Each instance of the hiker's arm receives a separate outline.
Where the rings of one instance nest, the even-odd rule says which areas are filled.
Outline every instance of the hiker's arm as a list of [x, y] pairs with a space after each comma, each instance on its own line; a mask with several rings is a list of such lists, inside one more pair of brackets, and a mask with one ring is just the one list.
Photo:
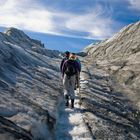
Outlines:
[[81, 71], [81, 67], [78, 62], [76, 62], [76, 66], [78, 70], [79, 73]]
[[61, 62], [60, 67], [61, 74], [62, 73], [63, 63], [64, 63], [64, 58]]
[[64, 77], [64, 73], [66, 69], [66, 63], [65, 61], [62, 67], [62, 79]]

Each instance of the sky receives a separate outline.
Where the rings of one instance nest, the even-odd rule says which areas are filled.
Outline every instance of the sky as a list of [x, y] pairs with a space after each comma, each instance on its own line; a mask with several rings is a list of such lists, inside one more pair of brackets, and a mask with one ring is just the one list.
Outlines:
[[14, 27], [22, 30], [32, 38], [40, 40], [44, 43], [47, 48], [52, 49], [56, 49], [62, 51], [68, 50], [77, 52], [82, 50], [86, 46], [94, 42], [108, 38], [112, 36], [116, 33], [122, 28], [128, 24], [136, 22], [140, 20], [140, 0], [0, 0], [0, 31], [6, 28], [10, 27]]

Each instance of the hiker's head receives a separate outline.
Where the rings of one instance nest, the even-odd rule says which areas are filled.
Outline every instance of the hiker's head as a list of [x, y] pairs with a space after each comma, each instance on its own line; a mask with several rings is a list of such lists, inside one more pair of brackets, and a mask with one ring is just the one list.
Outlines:
[[76, 57], [75, 53], [71, 53], [69, 57], [69, 59], [74, 60], [76, 59]]
[[75, 53], [71, 53], [72, 55], [76, 57], [76, 54]]
[[69, 58], [70, 54], [70, 52], [68, 51], [65, 52], [65, 57]]

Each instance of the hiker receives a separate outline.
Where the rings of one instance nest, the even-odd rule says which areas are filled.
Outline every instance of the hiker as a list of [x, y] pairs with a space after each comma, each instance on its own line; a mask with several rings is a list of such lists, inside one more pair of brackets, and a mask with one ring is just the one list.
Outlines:
[[79, 67], [79, 69], [76, 75], [75, 89], [75, 91], [77, 87], [78, 89], [80, 85], [80, 77], [81, 67], [81, 63], [79, 59], [76, 55], [75, 53], [72, 53], [75, 58], [75, 59], [78, 63]]
[[74, 91], [76, 79], [76, 75], [77, 73], [80, 69], [78, 62], [75, 60], [75, 56], [72, 54], [70, 54], [69, 59], [64, 62], [62, 69], [63, 82], [64, 90], [64, 94], [66, 102], [65, 106], [66, 105], [68, 108], [69, 104], [69, 97], [71, 100], [71, 108], [74, 108], [74, 103], [75, 95]]
[[70, 53], [71, 52], [67, 51], [66, 50], [64, 58], [62, 60], [60, 66], [60, 70], [62, 74], [62, 68], [65, 61], [69, 59]]

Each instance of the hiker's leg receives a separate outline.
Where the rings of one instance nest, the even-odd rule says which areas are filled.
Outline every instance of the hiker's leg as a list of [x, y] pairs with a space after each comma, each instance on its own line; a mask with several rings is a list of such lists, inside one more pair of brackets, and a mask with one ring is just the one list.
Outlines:
[[68, 108], [69, 104], [69, 96], [67, 95], [65, 95], [65, 106], [67, 106]]
[[71, 108], [74, 108], [74, 99], [71, 99]]
[[64, 90], [65, 104], [67, 106], [69, 106], [69, 80], [67, 76], [65, 75], [64, 74], [63, 84]]
[[70, 95], [71, 99], [74, 99], [75, 97], [74, 86], [75, 88], [75, 75], [73, 76], [71, 76], [70, 81], [70, 86], [69, 91], [70, 89]]
[[75, 75], [73, 76], [71, 76], [70, 81], [70, 94], [71, 104], [71, 108], [74, 108], [74, 103], [75, 95], [74, 91], [75, 85]]
[[64, 74], [63, 82], [64, 94], [65, 95], [67, 95], [69, 91], [68, 92], [69, 88], [69, 80], [67, 76], [65, 75]]

